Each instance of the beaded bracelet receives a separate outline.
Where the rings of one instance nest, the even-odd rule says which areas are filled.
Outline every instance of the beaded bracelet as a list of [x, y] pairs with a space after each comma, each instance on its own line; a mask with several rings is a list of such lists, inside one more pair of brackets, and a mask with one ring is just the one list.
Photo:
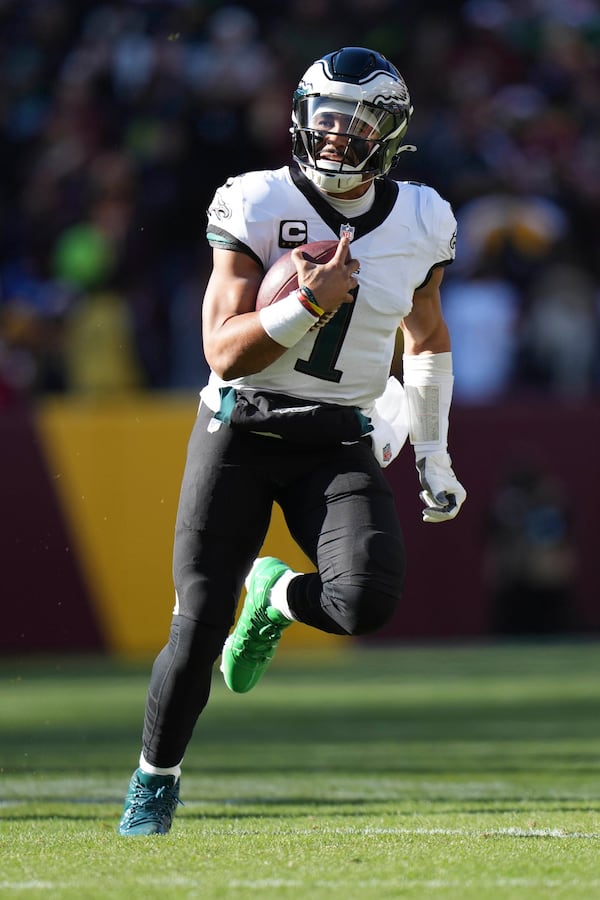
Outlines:
[[324, 315], [325, 310], [319, 306], [313, 293], [307, 286], [301, 285], [298, 290], [298, 298], [304, 307], [308, 309], [317, 317]]
[[306, 298], [301, 290], [296, 290], [296, 298], [303, 307], [306, 310], [313, 316], [314, 316], [317, 320], [320, 316], [316, 309]]

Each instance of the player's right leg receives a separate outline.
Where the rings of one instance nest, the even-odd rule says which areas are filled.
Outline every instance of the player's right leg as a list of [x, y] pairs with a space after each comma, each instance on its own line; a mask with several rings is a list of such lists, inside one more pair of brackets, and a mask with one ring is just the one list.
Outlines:
[[208, 432], [209, 411], [201, 409], [191, 437], [181, 491], [177, 518], [173, 565], [177, 599], [168, 642], [153, 664], [146, 704], [140, 766], [132, 776], [119, 829], [122, 835], [163, 834], [168, 831], [179, 800], [180, 766], [198, 718], [208, 701], [213, 667], [233, 620], [244, 579], [263, 542], [270, 516], [272, 500], [269, 467], [264, 461], [263, 440], [238, 434], [225, 426], [215, 433]]

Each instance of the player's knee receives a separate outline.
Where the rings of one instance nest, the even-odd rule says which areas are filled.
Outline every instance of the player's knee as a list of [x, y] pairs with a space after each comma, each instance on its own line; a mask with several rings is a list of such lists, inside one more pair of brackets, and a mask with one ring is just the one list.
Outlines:
[[192, 662], [197, 659], [202, 663], [209, 658], [213, 662], [221, 651], [227, 632], [222, 626], [214, 626], [179, 615], [174, 615], [171, 622], [168, 647], [172, 649], [172, 654], [180, 659]]
[[367, 591], [365, 596], [359, 604], [357, 609], [352, 618], [352, 630], [350, 634], [357, 636], [371, 633], [380, 629], [389, 622], [392, 617], [397, 605], [398, 598], [373, 591]]
[[335, 612], [330, 611], [330, 615], [335, 618], [342, 632], [349, 636], [356, 636], [368, 634], [377, 631], [389, 622], [396, 608], [400, 595], [400, 591], [394, 595], [371, 586], [366, 587], [346, 586], [341, 588], [338, 584], [336, 591], [336, 597], [334, 602]]
[[220, 590], [211, 589], [212, 578], [199, 571], [198, 565], [194, 564], [174, 568], [174, 579], [176, 598], [174, 613], [210, 627], [223, 627], [227, 632], [233, 623], [236, 605], [240, 592], [243, 579], [235, 580], [224, 577], [220, 580]]

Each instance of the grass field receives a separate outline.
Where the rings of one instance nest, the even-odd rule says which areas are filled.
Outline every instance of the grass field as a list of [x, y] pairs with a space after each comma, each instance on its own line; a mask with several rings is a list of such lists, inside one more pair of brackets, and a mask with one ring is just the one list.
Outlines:
[[240, 898], [256, 897], [355, 900], [420, 897], [426, 900], [568, 900], [600, 898], [600, 774], [599, 645], [592, 643], [472, 647], [358, 649], [328, 657], [281, 652], [264, 681], [248, 696], [232, 696], [216, 677], [212, 701], [190, 748], [184, 770], [181, 806], [169, 837], [121, 839], [115, 831], [127, 782], [136, 762], [148, 668], [94, 660], [5, 660], [0, 666], [0, 898]]

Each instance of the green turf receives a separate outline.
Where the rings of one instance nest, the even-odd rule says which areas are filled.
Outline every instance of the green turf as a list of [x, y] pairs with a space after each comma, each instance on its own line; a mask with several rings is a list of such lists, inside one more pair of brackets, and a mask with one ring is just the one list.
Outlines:
[[168, 837], [123, 839], [115, 831], [128, 779], [136, 763], [148, 666], [126, 666], [99, 660], [6, 660], [0, 666], [0, 897], [17, 898], [257, 898], [323, 900], [414, 898], [426, 900], [592, 900], [600, 897], [600, 729], [597, 643], [474, 647], [357, 649], [346, 655], [306, 657], [283, 649], [262, 683], [249, 695], [231, 695], [216, 676], [212, 700], [185, 760], [181, 807]]

